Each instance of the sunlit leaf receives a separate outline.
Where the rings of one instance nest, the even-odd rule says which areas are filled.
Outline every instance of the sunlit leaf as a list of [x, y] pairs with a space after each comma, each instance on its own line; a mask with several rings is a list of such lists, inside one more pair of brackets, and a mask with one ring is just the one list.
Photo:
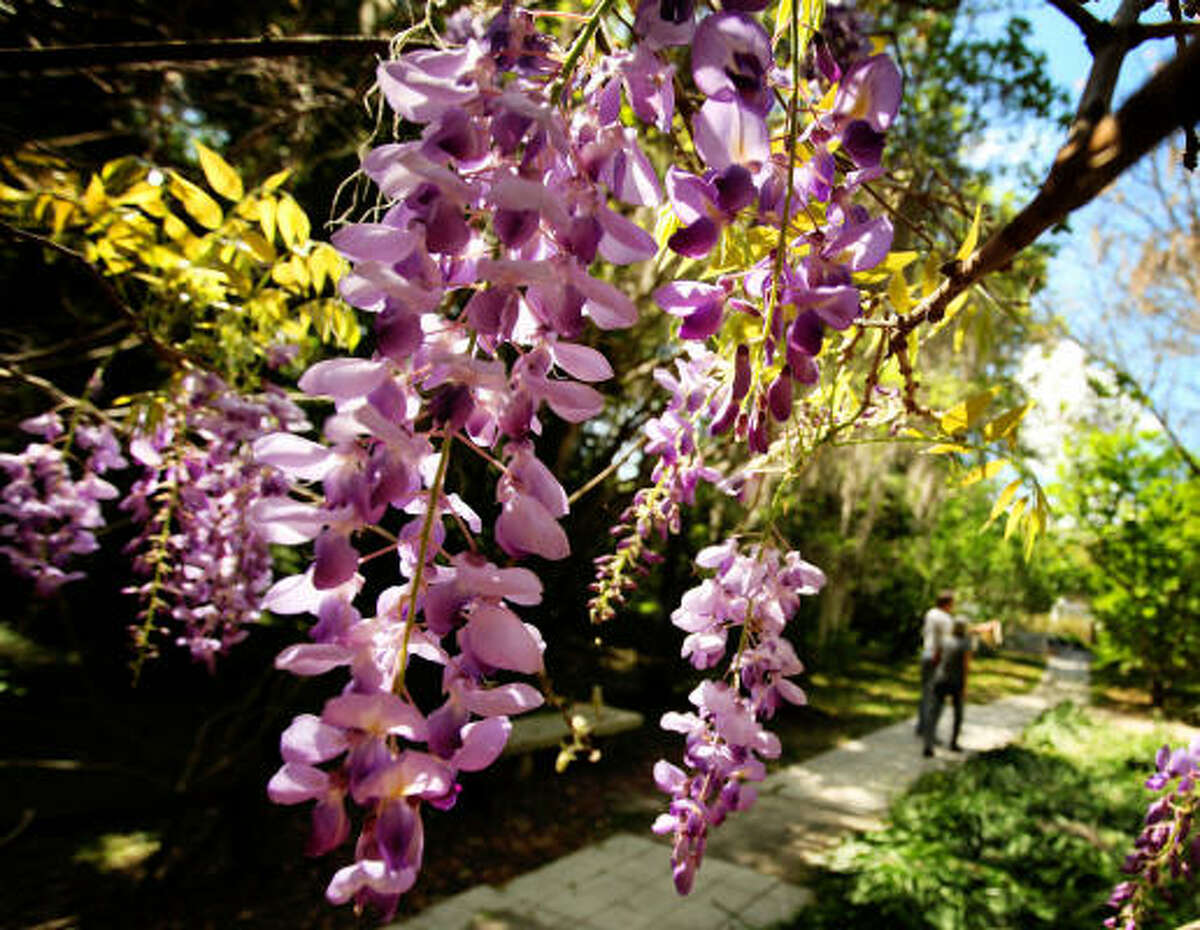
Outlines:
[[1010, 538], [1018, 526], [1027, 505], [1027, 498], [1022, 497], [1016, 500], [1011, 509], [1006, 523], [1004, 537], [1006, 541]]
[[291, 168], [272, 173], [262, 184], [262, 189], [264, 193], [271, 193], [283, 184], [287, 180], [291, 173]]
[[998, 389], [994, 388], [975, 394], [945, 411], [940, 418], [940, 425], [947, 434], [953, 434], [965, 431], [977, 422], [992, 400]]
[[1008, 508], [1020, 487], [1022, 483], [1022, 479], [1018, 478], [1008, 484], [1002, 491], [995, 502], [989, 516], [982, 529], [986, 529]]
[[976, 209], [972, 223], [964, 240], [956, 254], [956, 258], [960, 261], [967, 259], [974, 251], [979, 238], [982, 203], [980, 203]]
[[966, 472], [959, 481], [960, 486], [968, 486], [995, 476], [1010, 464], [1007, 459], [996, 459], [979, 466], [975, 466]]
[[82, 206], [89, 216], [96, 217], [103, 211], [107, 203], [107, 199], [104, 185], [99, 175], [93, 174], [81, 198]]
[[242, 180], [236, 170], [217, 153], [195, 140], [194, 144], [198, 154], [201, 168], [210, 187], [218, 194], [232, 201], [238, 201], [243, 197], [244, 189]]
[[223, 218], [222, 210], [215, 200], [196, 185], [176, 174], [172, 173], [170, 177], [170, 192], [179, 199], [185, 210], [202, 226], [210, 230], [219, 227]]
[[969, 453], [973, 450], [969, 447], [953, 443], [938, 443], [925, 450], [926, 454], [960, 454]]
[[290, 248], [307, 241], [309, 237], [311, 229], [309, 221], [305, 213], [291, 197], [285, 195], [279, 199], [276, 220], [284, 244]]
[[984, 425], [982, 429], [984, 437], [990, 441], [1004, 438], [1009, 436], [1033, 406], [1032, 401], [1005, 412]]
[[907, 283], [902, 272], [897, 270], [892, 275], [889, 281], [887, 293], [893, 309], [900, 314], [906, 314], [912, 303], [909, 296]]
[[267, 241], [273, 243], [275, 238], [277, 206], [275, 200], [265, 197], [259, 201], [258, 220], [260, 226]]

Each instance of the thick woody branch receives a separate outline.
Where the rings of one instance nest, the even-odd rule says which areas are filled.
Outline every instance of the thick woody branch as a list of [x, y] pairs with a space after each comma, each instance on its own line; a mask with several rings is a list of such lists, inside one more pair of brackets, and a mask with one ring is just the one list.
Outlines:
[[390, 40], [372, 37], [308, 35], [282, 38], [269, 37], [56, 46], [36, 48], [0, 48], [0, 72], [41, 72], [66, 69], [106, 67], [164, 63], [218, 61], [332, 55], [378, 55], [386, 57], [390, 54]]
[[939, 321], [952, 300], [986, 275], [1005, 266], [1048, 229], [1091, 200], [1172, 131], [1200, 120], [1200, 95], [1194, 91], [1200, 84], [1200, 43], [1193, 43], [1137, 91], [1116, 114], [1108, 114], [1082, 133], [1075, 128], [1038, 193], [1024, 209], [961, 262], [953, 263], [944, 282], [896, 325], [888, 354], [895, 354], [908, 333], [922, 323]]

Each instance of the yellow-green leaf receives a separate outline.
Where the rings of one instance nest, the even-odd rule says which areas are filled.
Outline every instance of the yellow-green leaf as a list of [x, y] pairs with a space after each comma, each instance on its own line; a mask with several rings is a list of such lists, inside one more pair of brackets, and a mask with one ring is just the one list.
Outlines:
[[258, 216], [258, 221], [267, 241], [273, 243], [275, 237], [277, 208], [276, 201], [271, 198], [265, 197], [259, 201]]
[[196, 185], [174, 173], [170, 177], [170, 191], [181, 203], [187, 212], [202, 226], [210, 230], [219, 227], [223, 218], [222, 210], [215, 200]]
[[953, 434], [965, 431], [978, 421], [983, 412], [990, 403], [997, 389], [991, 389], [972, 396], [945, 411], [940, 418], [940, 425], [946, 433]]
[[1018, 478], [1008, 484], [1002, 491], [996, 500], [989, 516], [982, 529], [986, 530], [1008, 507], [1014, 498], [1022, 483], [1022, 479]]
[[915, 251], [896, 251], [888, 254], [879, 267], [884, 270], [894, 272], [901, 271], [911, 264], [915, 259], [919, 257], [919, 253]]
[[269, 193], [273, 191], [283, 184], [290, 175], [292, 169], [284, 169], [269, 176], [262, 184], [262, 189], [264, 193]]
[[777, 43], [784, 34], [789, 30], [793, 6], [792, 0], [781, 0], [778, 7], [776, 17], [773, 38], [773, 42]]
[[1032, 401], [1005, 412], [983, 426], [983, 433], [985, 438], [990, 441], [1007, 437], [1017, 426], [1033, 406]]
[[967, 259], [973, 252], [978, 242], [982, 207], [982, 202], [977, 206], [972, 223], [965, 238], [955, 257], [960, 261]]
[[960, 480], [960, 486], [964, 487], [992, 477], [1008, 466], [1009, 462], [1005, 459], [997, 459], [979, 466], [975, 466], [966, 472]]
[[1006, 524], [1004, 536], [1005, 540], [1009, 539], [1018, 526], [1027, 505], [1027, 498], [1021, 497], [1013, 505], [1010, 511]]
[[893, 308], [899, 314], [907, 313], [911, 305], [907, 283], [902, 272], [898, 270], [890, 277], [887, 293]]
[[969, 447], [953, 443], [938, 443], [925, 450], [926, 454], [940, 454], [969, 453], [972, 451]]
[[195, 140], [194, 144], [198, 154], [200, 165], [211, 188], [218, 194], [227, 199], [235, 202], [241, 199], [244, 193], [243, 182], [236, 170], [217, 153]]
[[284, 195], [279, 201], [277, 209], [276, 220], [283, 241], [289, 248], [307, 241], [311, 230], [310, 223], [305, 213], [291, 197]]
[[82, 196], [82, 204], [88, 215], [94, 217], [101, 213], [105, 207], [107, 200], [103, 182], [98, 175], [93, 174]]
[[277, 256], [274, 247], [260, 234], [256, 230], [247, 229], [240, 234], [242, 240], [257, 259], [265, 264], [273, 263]]

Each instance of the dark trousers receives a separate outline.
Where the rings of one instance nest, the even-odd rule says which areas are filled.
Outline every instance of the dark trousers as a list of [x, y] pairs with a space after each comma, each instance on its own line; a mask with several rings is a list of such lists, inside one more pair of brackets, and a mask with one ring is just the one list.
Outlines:
[[932, 690], [933, 676], [936, 665], [933, 658], [922, 658], [920, 668], [920, 683], [921, 687], [916, 732], [918, 736], [924, 735], [926, 728], [926, 723], [929, 718], [929, 708], [932, 701]]
[[924, 733], [925, 748], [931, 750], [933, 745], [945, 697], [949, 696], [952, 702], [953, 714], [952, 733], [950, 747], [957, 747], [963, 716], [963, 688], [943, 683], [934, 683], [930, 690], [931, 697], [927, 711], [927, 727]]

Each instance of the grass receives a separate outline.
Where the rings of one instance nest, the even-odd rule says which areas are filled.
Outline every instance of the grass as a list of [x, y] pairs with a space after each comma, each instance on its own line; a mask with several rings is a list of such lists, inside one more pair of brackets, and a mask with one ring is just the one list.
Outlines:
[[[813, 673], [807, 681], [809, 705], [782, 713], [770, 726], [780, 737], [784, 745], [784, 761], [790, 763], [802, 761], [842, 743], [914, 715], [919, 701], [920, 681], [919, 663], [915, 660], [898, 664], [866, 652], [838, 674]], [[967, 697], [969, 703], [987, 703], [1008, 695], [1030, 691], [1042, 677], [1045, 664], [1043, 656], [1015, 653], [1001, 653], [989, 656], [977, 655], [972, 658]]]
[[1114, 665], [1093, 667], [1091, 677], [1091, 696], [1093, 705], [1120, 713], [1147, 716], [1157, 719], [1179, 720], [1192, 725], [1200, 725], [1200, 681], [1176, 682], [1166, 691], [1162, 708], [1157, 709], [1153, 707], [1144, 676], [1122, 672]]

